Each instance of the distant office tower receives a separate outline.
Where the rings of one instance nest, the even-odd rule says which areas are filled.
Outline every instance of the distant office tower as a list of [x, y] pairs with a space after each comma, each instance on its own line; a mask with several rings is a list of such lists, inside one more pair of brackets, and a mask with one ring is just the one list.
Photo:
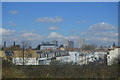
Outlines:
[[15, 42], [14, 40], [13, 46], [15, 46]]
[[78, 48], [82, 48], [85, 43], [85, 39], [79, 39], [78, 42]]
[[69, 44], [69, 40], [65, 39], [67, 40], [64, 40], [64, 47], [68, 48]]
[[73, 41], [69, 41], [68, 47], [70, 48], [74, 48], [74, 42]]
[[58, 41], [54, 40], [51, 42], [51, 43], [55, 45], [58, 45]]
[[65, 40], [64, 42], [64, 46], [67, 48], [74, 48], [74, 42], [73, 41]]
[[6, 42], [4, 42], [4, 49], [6, 46]]

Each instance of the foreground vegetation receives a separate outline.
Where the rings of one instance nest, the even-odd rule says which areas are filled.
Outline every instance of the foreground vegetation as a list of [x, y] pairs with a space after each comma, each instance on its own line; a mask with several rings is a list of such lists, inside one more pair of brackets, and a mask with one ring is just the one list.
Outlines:
[[2, 74], [3, 78], [115, 78], [117, 80], [119, 77], [120, 79], [120, 72], [119, 74], [120, 68], [118, 64], [111, 65], [113, 66], [108, 66], [104, 64], [92, 65], [94, 64], [80, 66], [76, 65], [75, 65], [72, 63], [68, 63], [60, 64], [59, 66], [59, 62], [52, 62], [51, 65], [47, 66], [16, 66], [13, 64], [9, 62], [5, 61], [3, 61], [3, 65], [2, 69], [3, 67]]

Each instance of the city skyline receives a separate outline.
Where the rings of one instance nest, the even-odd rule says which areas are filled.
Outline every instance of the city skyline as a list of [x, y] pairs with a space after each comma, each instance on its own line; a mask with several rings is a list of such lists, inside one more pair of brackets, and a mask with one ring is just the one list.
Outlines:
[[117, 2], [105, 2], [107, 3], [102, 2], [96, 3], [98, 2], [94, 2], [88, 3], [90, 2], [68, 3], [70, 2], [64, 3], [66, 2], [58, 3], [53, 2], [49, 3], [29, 3], [31, 2], [24, 3], [26, 2], [19, 3], [16, 2], [12, 3], [2, 3], [3, 7], [2, 8], [3, 18], [3, 22], [2, 27], [0, 30], [2, 33], [2, 37], [3, 41], [5, 41], [9, 42], [26, 40], [31, 41], [33, 45], [39, 44], [40, 42], [45, 41], [57, 40], [60, 42], [64, 40], [64, 39], [73, 40], [80, 40], [78, 39], [83, 38], [89, 43], [93, 43], [99, 45], [110, 45], [114, 42], [117, 42], [118, 32], [117, 33], [118, 29], [118, 6]]

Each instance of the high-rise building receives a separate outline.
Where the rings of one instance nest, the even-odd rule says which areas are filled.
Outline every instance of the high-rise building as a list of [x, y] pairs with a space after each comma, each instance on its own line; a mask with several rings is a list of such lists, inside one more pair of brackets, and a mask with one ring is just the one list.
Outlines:
[[66, 47], [66, 49], [69, 45], [69, 40], [65, 39], [67, 40], [64, 40], [64, 47]]
[[82, 38], [78, 40], [78, 48], [82, 48], [85, 43], [85, 39], [82, 39]]
[[6, 42], [4, 42], [4, 48], [6, 48]]
[[51, 43], [55, 45], [58, 45], [58, 41], [54, 40], [51, 42]]
[[74, 48], [74, 42], [73, 41], [69, 41], [69, 43], [68, 47], [70, 48]]
[[65, 40], [64, 43], [64, 47], [69, 48], [74, 48], [74, 42], [73, 41]]
[[15, 46], [15, 42], [14, 40], [13, 46]]

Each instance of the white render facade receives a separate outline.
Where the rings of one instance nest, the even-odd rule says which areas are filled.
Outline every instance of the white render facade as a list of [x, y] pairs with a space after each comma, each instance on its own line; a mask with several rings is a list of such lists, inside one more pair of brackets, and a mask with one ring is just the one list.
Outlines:
[[120, 54], [119, 52], [120, 48], [116, 48], [114, 49], [109, 51], [109, 54], [107, 56], [107, 65], [111, 65], [115, 62], [115, 58], [116, 60]]
[[[24, 58], [24, 65], [38, 65], [38, 62], [37, 58]], [[13, 58], [12, 60], [12, 64], [13, 63], [16, 65], [23, 65], [23, 58]]]
[[69, 55], [68, 56], [64, 56], [56, 57], [56, 61], [57, 60], [64, 62], [72, 62], [77, 64], [78, 65], [82, 65], [90, 63], [88, 62], [93, 62], [100, 59], [100, 58], [103, 59], [104, 59], [104, 58], [107, 53], [108, 52], [89, 52], [91, 53], [83, 52], [69, 52]]
[[65, 62], [70, 62], [70, 56], [58, 56], [60, 57], [56, 57], [57, 62], [58, 61]]
[[[83, 65], [91, 63], [89, 62], [94, 62], [98, 60], [99, 61], [101, 59], [105, 60], [104, 59], [104, 58], [107, 53], [108, 52], [80, 52], [75, 51], [71, 52], [68, 52], [68, 55], [62, 55], [56, 56], [52, 54], [54, 53], [51, 52], [47, 54], [46, 53], [47, 57], [32, 58], [26, 58], [24, 59], [25, 61], [25, 65], [50, 65], [50, 63], [52, 60], [50, 59], [55, 58], [56, 61], [67, 62], [72, 62], [77, 64], [78, 65]], [[13, 58], [12, 61], [15, 65], [23, 65], [23, 59], [22, 58]], [[107, 62], [108, 60], [108, 65], [111, 64], [111, 60], [114, 59], [112, 58], [116, 56], [117, 57], [116, 55], [113, 56], [112, 55], [114, 55], [111, 53], [114, 52], [114, 51], [111, 51], [111, 52], [106, 58], [108, 59]], [[107, 57], [110, 56], [112, 56], [112, 57], [109, 58]], [[115, 49], [115, 52], [116, 52], [118, 51]]]
[[53, 45], [47, 45], [43, 46], [42, 44], [41, 49], [41, 50], [45, 50], [50, 49], [56, 50], [58, 47], [59, 46]]

